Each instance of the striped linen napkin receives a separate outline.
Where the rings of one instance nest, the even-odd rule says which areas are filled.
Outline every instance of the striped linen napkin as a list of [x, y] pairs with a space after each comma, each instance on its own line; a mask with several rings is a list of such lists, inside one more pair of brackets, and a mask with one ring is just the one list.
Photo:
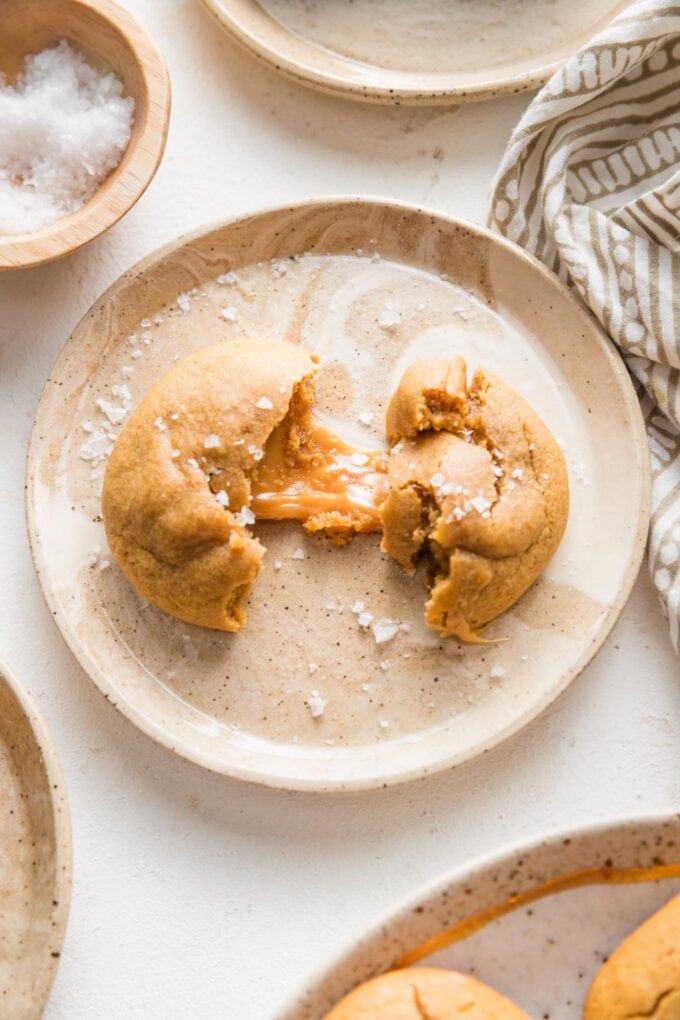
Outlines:
[[648, 434], [652, 471], [652, 515], [649, 546], [650, 571], [669, 622], [672, 644], [680, 652], [680, 171], [680, 3], [647, 0], [632, 5], [556, 72], [532, 102], [511, 137], [493, 187], [490, 225], [535, 255], [574, 287], [618, 346], [640, 390]]

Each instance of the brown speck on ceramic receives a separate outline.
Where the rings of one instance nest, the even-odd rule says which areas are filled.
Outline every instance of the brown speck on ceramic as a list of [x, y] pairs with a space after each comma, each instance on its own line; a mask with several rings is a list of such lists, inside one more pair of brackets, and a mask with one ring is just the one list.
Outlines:
[[0, 999], [2, 1020], [37, 1020], [42, 1014], [60, 955], [69, 908], [71, 884], [71, 837], [68, 806], [60, 767], [48, 735], [29, 698], [5, 668], [0, 664]]
[[[44, 391], [31, 443], [27, 501], [32, 550], [48, 602], [70, 647], [110, 701], [154, 739], [212, 770], [273, 785], [316, 790], [378, 786], [424, 775], [484, 752], [525, 724], [554, 699], [597, 651], [621, 609], [640, 565], [647, 525], [648, 462], [639, 404], [627, 375], [599, 328], [555, 277], [513, 245], [481, 228], [396, 203], [340, 198], [267, 211], [183, 238], [126, 274], [104, 295], [68, 341]], [[257, 524], [255, 530], [267, 548], [263, 571], [247, 604], [248, 621], [241, 633], [228, 635], [185, 625], [142, 601], [109, 559], [98, 504], [106, 451], [91, 456], [89, 421], [103, 434], [102, 451], [118, 433], [101, 409], [124, 416], [177, 357], [219, 340], [262, 335], [304, 344], [321, 355], [317, 407], [323, 420], [362, 446], [384, 441], [382, 419], [387, 400], [406, 365], [418, 358], [457, 354], [504, 377], [538, 412], [598, 486], [571, 482], [572, 509], [565, 538], [543, 576], [515, 607], [490, 626], [483, 636], [502, 645], [465, 646], [427, 630], [422, 622], [423, 578], [407, 576], [380, 552], [377, 536], [359, 536], [343, 550], [304, 535], [297, 524]], [[160, 317], [128, 383], [129, 397], [120, 389], [120, 372], [143, 320]], [[359, 625], [351, 607], [360, 601], [373, 622], [388, 618], [401, 626], [387, 647], [376, 643], [372, 630]], [[230, 272], [229, 301], [239, 311], [233, 323], [220, 316], [226, 287], [216, 279]], [[328, 702], [322, 716], [312, 717], [307, 702], [312, 687]], [[399, 310], [399, 320], [387, 331], [378, 324], [385, 307]], [[360, 425], [358, 415], [368, 410], [375, 414], [371, 427]], [[190, 295], [186, 314], [176, 305], [179, 294]], [[502, 659], [503, 675], [490, 680], [489, 671]], [[308, 662], [320, 664], [311, 685]], [[49, 541], [58, 526], [62, 541]]]

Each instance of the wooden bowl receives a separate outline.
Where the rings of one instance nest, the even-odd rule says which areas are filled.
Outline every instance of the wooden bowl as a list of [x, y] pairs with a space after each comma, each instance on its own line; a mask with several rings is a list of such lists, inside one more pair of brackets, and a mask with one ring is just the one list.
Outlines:
[[60, 957], [70, 905], [72, 855], [69, 812], [61, 769], [49, 735], [30, 699], [4, 666], [0, 665], [0, 947], [0, 1014], [4, 1020], [37, 1020], [42, 1014]]
[[113, 71], [123, 84], [124, 92], [135, 99], [134, 123], [128, 146], [119, 164], [80, 209], [35, 232], [9, 235], [0, 233], [0, 270], [35, 266], [69, 254], [105, 231], [126, 213], [142, 195], [157, 170], [164, 151], [169, 119], [171, 95], [170, 79], [162, 57], [148, 34], [132, 16], [111, 0], [0, 0], [0, 70], [12, 80], [22, 68], [25, 57], [66, 39], [99, 70]]

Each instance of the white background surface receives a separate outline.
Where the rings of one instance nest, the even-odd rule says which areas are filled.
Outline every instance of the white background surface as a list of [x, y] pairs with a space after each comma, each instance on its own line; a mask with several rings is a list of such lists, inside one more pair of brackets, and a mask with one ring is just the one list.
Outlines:
[[163, 49], [173, 79], [174, 101], [168, 149], [159, 174], [136, 208], [105, 236], [63, 263], [0, 276], [0, 564], [0, 656], [36, 698], [60, 752], [70, 797], [74, 832], [74, 893], [65, 949], [46, 1015], [49, 1020], [113, 1020], [119, 1018], [271, 1020], [291, 991], [395, 901], [451, 867], [515, 840], [594, 819], [680, 804], [680, 669], [645, 572], [604, 651], [561, 700], [525, 731], [480, 760], [434, 779], [389, 791], [336, 798], [269, 792], [205, 774], [154, 745], [108, 706], [71, 657], [45, 608], [30, 560], [23, 517], [23, 471], [32, 418], [46, 376], [70, 331], [100, 292], [133, 262], [186, 229], [271, 203], [334, 193], [373, 193], [423, 203], [483, 223], [490, 181], [510, 131], [528, 102], [525, 96], [456, 110], [380, 109], [326, 98], [285, 81], [236, 49], [195, 0], [126, 0]]

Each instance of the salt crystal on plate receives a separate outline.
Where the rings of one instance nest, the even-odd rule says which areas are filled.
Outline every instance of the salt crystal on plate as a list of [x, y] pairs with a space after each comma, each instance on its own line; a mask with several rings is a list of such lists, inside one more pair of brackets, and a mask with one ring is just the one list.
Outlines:
[[231, 322], [236, 322], [238, 314], [236, 308], [232, 306], [228, 306], [221, 309], [221, 315], [224, 320]]
[[188, 293], [184, 292], [177, 296], [176, 303], [182, 313], [183, 314], [187, 314], [190, 309], [190, 298]]
[[357, 621], [360, 627], [367, 629], [373, 619], [373, 614], [366, 612], [360, 612], [357, 617]]
[[498, 664], [493, 666], [489, 672], [489, 677], [492, 679], [500, 679], [506, 675], [506, 671], [502, 665]]
[[216, 282], [220, 285], [234, 285], [237, 283], [238, 279], [234, 272], [231, 271], [224, 274], [217, 275]]
[[361, 412], [358, 416], [358, 420], [362, 425], [366, 427], [370, 427], [372, 423], [375, 415], [371, 412]]
[[312, 718], [317, 718], [323, 715], [327, 704], [327, 700], [323, 698], [317, 690], [313, 690], [310, 694], [308, 701], [308, 703]]
[[263, 395], [257, 402], [255, 406], [260, 409], [273, 410], [273, 404], [271, 400]]
[[318, 664], [314, 663], [309, 663], [308, 667], [309, 671], [310, 674], [314, 674], [319, 668]]
[[134, 370], [131, 366], [122, 366], [121, 370], [121, 374], [122, 378], [128, 380], [132, 377]]
[[279, 560], [275, 560], [274, 563], [274, 570], [277, 571], [281, 570], [282, 566], [282, 562]]
[[386, 618], [382, 618], [374, 624], [372, 628], [375, 640], [377, 644], [384, 643], [393, 639], [399, 631], [399, 625], [391, 619]]
[[203, 445], [205, 449], [215, 449], [221, 447], [221, 442], [219, 438], [216, 434], [210, 434], [205, 437]]
[[353, 453], [350, 458], [352, 464], [359, 467], [363, 466], [367, 464], [369, 459], [367, 455], [359, 453]]
[[129, 142], [135, 104], [132, 97], [123, 97], [123, 85], [113, 73], [103, 74], [88, 64], [83, 56], [62, 39], [57, 45], [26, 56], [23, 69], [13, 87], [0, 75], [0, 233], [13, 234], [36, 231], [81, 208], [120, 160]]
[[401, 314], [397, 308], [392, 305], [388, 305], [380, 314], [378, 318], [378, 325], [385, 330], [393, 329], [401, 323]]
[[115, 405], [102, 398], [95, 401], [97, 407], [106, 417], [112, 425], [120, 424], [126, 415], [129, 409], [124, 406]]
[[361, 601], [355, 601], [351, 608], [351, 611], [356, 614], [364, 612], [365, 607], [364, 603]]
[[305, 554], [302, 548], [298, 548], [292, 553], [292, 558], [296, 560], [301, 560], [305, 559]]
[[79, 455], [81, 459], [96, 464], [108, 457], [112, 449], [108, 434], [100, 429], [96, 429], [81, 446], [79, 450]]
[[138, 359], [138, 358], [142, 357], [142, 351], [138, 349], [137, 349], [132, 352], [131, 357], [134, 359]]

